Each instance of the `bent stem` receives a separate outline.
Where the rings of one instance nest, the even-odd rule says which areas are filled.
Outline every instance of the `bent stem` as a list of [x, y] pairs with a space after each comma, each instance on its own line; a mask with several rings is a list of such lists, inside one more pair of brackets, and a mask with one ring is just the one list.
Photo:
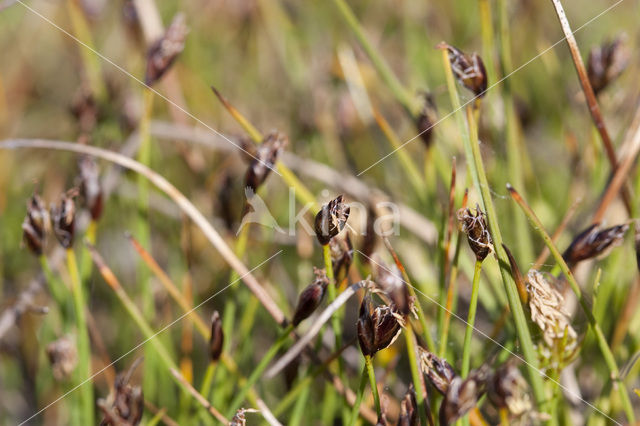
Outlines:
[[372, 357], [369, 355], [365, 355], [365, 366], [368, 376], [376, 410], [378, 417], [382, 416], [381, 415], [381, 409], [379, 396], [377, 387], [377, 383], [375, 378], [375, 374], [373, 366]]
[[90, 381], [91, 377], [91, 354], [87, 324], [85, 314], [84, 299], [77, 262], [73, 249], [67, 248], [66, 253], [68, 270], [71, 282], [71, 288], [77, 325], [78, 373], [78, 382], [83, 384], [86, 380], [90, 382], [88, 386], [82, 386], [80, 395], [82, 415], [84, 419], [85, 424], [90, 424], [94, 422], [94, 412], [93, 385]]
[[464, 378], [468, 375], [470, 367], [470, 362], [471, 340], [474, 329], [475, 317], [476, 316], [479, 288], [480, 275], [482, 266], [482, 261], [476, 259], [473, 278], [471, 298], [468, 314], [467, 324], [465, 332], [463, 350], [461, 373], [461, 377]]
[[521, 208], [532, 224], [534, 229], [544, 241], [563, 273], [569, 283], [581, 306], [583, 311], [587, 318], [590, 326], [594, 333], [599, 347], [614, 382], [618, 382], [618, 387], [624, 410], [628, 420], [631, 424], [635, 423], [635, 416], [631, 402], [625, 386], [622, 380], [613, 354], [609, 346], [605, 336], [600, 326], [596, 320], [579, 286], [574, 277], [572, 272], [538, 218], [530, 207], [515, 189], [510, 184], [506, 184], [511, 196]]
[[447, 51], [443, 49], [442, 55], [446, 76], [447, 84], [458, 125], [462, 134], [467, 161], [476, 189], [480, 192], [482, 204], [487, 215], [491, 235], [500, 267], [500, 272], [522, 349], [523, 356], [526, 362], [531, 385], [537, 405], [544, 410], [548, 403], [539, 371], [537, 358], [522, 305], [514, 282], [511, 277], [510, 272], [505, 267], [508, 263], [508, 259], [502, 245], [502, 238], [498, 224], [495, 209], [492, 202], [491, 195], [480, 152], [477, 137], [477, 131], [472, 110], [468, 109], [468, 119], [469, 129], [465, 125], [464, 120]]

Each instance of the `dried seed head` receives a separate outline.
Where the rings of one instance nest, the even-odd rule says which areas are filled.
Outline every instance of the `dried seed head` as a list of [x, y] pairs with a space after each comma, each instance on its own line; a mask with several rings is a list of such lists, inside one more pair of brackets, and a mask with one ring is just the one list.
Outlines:
[[435, 103], [433, 97], [430, 93], [424, 93], [424, 101], [422, 109], [416, 119], [416, 126], [419, 132], [421, 138], [426, 147], [429, 148], [433, 141], [433, 128], [437, 120], [436, 109]]
[[292, 322], [293, 326], [297, 326], [301, 322], [307, 318], [315, 311], [322, 301], [327, 287], [329, 283], [325, 270], [314, 268], [314, 273], [316, 277], [313, 283], [306, 287], [301, 293], [298, 300], [297, 305]]
[[478, 261], [482, 262], [493, 249], [492, 239], [487, 225], [485, 213], [481, 211], [480, 207], [477, 205], [473, 214], [469, 208], [463, 208], [457, 211], [457, 216], [460, 226], [462, 232], [466, 233], [468, 242]]
[[81, 158], [79, 163], [80, 173], [80, 193], [83, 203], [89, 211], [91, 216], [92, 220], [96, 221], [101, 217], [103, 209], [103, 195], [99, 180], [99, 174], [97, 165], [95, 161], [92, 157], [85, 156]]
[[400, 410], [400, 414], [397, 425], [400, 426], [416, 426], [420, 425], [420, 420], [419, 422], [417, 403], [415, 391], [413, 384], [410, 384], [407, 392], [401, 402]]
[[33, 253], [37, 256], [42, 254], [45, 241], [45, 236], [48, 220], [48, 214], [42, 200], [38, 195], [34, 193], [27, 204], [27, 213], [22, 225], [23, 235], [23, 241], [31, 251]]
[[441, 49], [447, 49], [452, 71], [454, 75], [463, 86], [474, 93], [475, 96], [484, 96], [488, 82], [487, 74], [481, 57], [475, 52], [470, 55], [464, 53], [458, 49], [443, 42], [436, 46]]
[[59, 381], [69, 379], [78, 362], [76, 345], [71, 338], [67, 336], [65, 336], [47, 345], [46, 350], [47, 355], [52, 368], [52, 372], [55, 379]]
[[486, 385], [486, 372], [481, 369], [472, 371], [467, 379], [463, 379], [458, 376], [452, 380], [440, 408], [439, 417], [441, 425], [447, 425], [451, 424], [463, 416], [476, 406], [478, 399], [484, 392]]
[[499, 408], [507, 408], [512, 415], [519, 416], [531, 411], [533, 407], [528, 391], [528, 384], [517, 367], [513, 362], [507, 362], [497, 369], [487, 382], [487, 395], [494, 405]]
[[376, 277], [375, 281], [383, 292], [384, 291], [392, 302], [395, 309], [403, 316], [407, 316], [415, 310], [415, 301], [410, 295], [409, 289], [402, 277], [401, 273], [395, 265], [388, 267], [381, 261], [376, 261]]
[[597, 223], [590, 226], [576, 237], [564, 253], [563, 258], [571, 267], [581, 261], [596, 257], [603, 257], [607, 255], [610, 250], [622, 244], [624, 235], [629, 228], [629, 224], [623, 224], [600, 230]]
[[119, 373], [114, 382], [115, 394], [112, 404], [103, 399], [98, 400], [98, 405], [103, 411], [104, 417], [100, 424], [102, 426], [110, 426], [129, 425], [134, 426], [139, 424], [142, 418], [144, 410], [144, 398], [141, 386], [134, 386], [129, 384], [130, 379], [133, 372], [140, 362], [142, 358], [138, 358], [133, 364], [128, 371]]
[[421, 372], [426, 375], [431, 383], [441, 395], [446, 395], [451, 382], [456, 375], [453, 368], [444, 358], [440, 358], [423, 348], [419, 346]]
[[62, 195], [60, 200], [59, 205], [52, 204], [50, 208], [50, 215], [53, 226], [53, 231], [61, 245], [66, 249], [71, 248], [73, 244], [75, 219], [75, 205], [72, 196], [74, 195], [73, 191], [70, 191]]
[[209, 343], [209, 353], [212, 361], [214, 362], [218, 361], [221, 355], [223, 348], [224, 338], [224, 334], [220, 315], [218, 311], [214, 311], [212, 315], [211, 324], [211, 333]]
[[174, 18], [172, 22], [161, 39], [157, 40], [149, 49], [147, 53], [147, 65], [145, 77], [145, 84], [151, 86], [163, 76], [171, 66], [177, 57], [183, 50], [186, 37], [188, 33], [188, 29], [185, 22], [185, 14], [179, 13]]
[[570, 324], [570, 317], [564, 306], [564, 300], [561, 294], [548, 281], [543, 274], [536, 270], [529, 270], [527, 277], [527, 289], [529, 296], [529, 305], [532, 321], [536, 323], [542, 331], [545, 343], [551, 348], [555, 348], [559, 342], [564, 341], [566, 334], [566, 340], [565, 351], [571, 351], [577, 344], [577, 334]]
[[316, 236], [321, 245], [325, 245], [343, 229], [346, 224], [350, 211], [350, 207], [343, 203], [343, 195], [339, 195], [339, 196], [323, 206], [317, 214], [315, 218], [315, 228]]
[[251, 188], [255, 194], [256, 191], [262, 185], [273, 168], [281, 151], [285, 147], [288, 142], [287, 136], [278, 132], [272, 132], [266, 136], [262, 143], [255, 147], [255, 156], [253, 157], [245, 176], [245, 185]]
[[596, 95], [603, 90], [625, 70], [629, 62], [630, 56], [630, 52], [625, 43], [625, 37], [621, 36], [610, 42], [606, 42], [600, 46], [596, 46], [591, 49], [587, 63], [587, 70], [589, 81]]
[[245, 426], [246, 424], [246, 419], [245, 414], [248, 413], [255, 413], [259, 410], [251, 409], [239, 408], [236, 413], [232, 419], [229, 424], [229, 426]]
[[360, 314], [357, 323], [357, 334], [362, 354], [372, 356], [377, 352], [391, 345], [402, 331], [402, 324], [398, 314], [394, 311], [392, 307], [384, 305], [373, 308], [371, 297], [368, 294], [363, 300], [360, 309]]
[[332, 262], [332, 268], [334, 272], [335, 280], [337, 284], [341, 282], [346, 277], [352, 262], [354, 250], [349, 235], [345, 234], [343, 238], [339, 236], [331, 239], [329, 243], [330, 247]]

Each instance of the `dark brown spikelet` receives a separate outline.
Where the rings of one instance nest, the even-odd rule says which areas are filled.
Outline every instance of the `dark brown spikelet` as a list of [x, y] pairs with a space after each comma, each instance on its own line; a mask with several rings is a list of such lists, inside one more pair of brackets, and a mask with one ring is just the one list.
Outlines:
[[454, 47], [443, 42], [436, 47], [440, 49], [447, 49], [452, 71], [454, 75], [462, 85], [472, 92], [477, 96], [484, 96], [488, 83], [487, 74], [481, 57], [475, 52], [469, 55]]
[[532, 410], [533, 406], [528, 393], [528, 384], [517, 367], [514, 362], [506, 362], [492, 374], [487, 383], [487, 396], [494, 405], [499, 408], [507, 408], [512, 415], [516, 416], [520, 416]]
[[58, 205], [52, 204], [50, 210], [50, 215], [54, 233], [61, 245], [66, 249], [71, 248], [73, 244], [75, 220], [75, 204], [72, 197], [73, 193], [74, 192], [70, 191], [62, 195]]
[[232, 419], [229, 424], [229, 426], [245, 426], [247, 422], [246, 421], [245, 413], [254, 413], [259, 411], [252, 409], [239, 408], [236, 413]]
[[360, 314], [357, 323], [357, 334], [362, 354], [372, 356], [377, 352], [391, 345], [395, 340], [402, 330], [400, 319], [398, 314], [389, 306], [384, 305], [373, 308], [371, 297], [368, 294], [363, 300], [360, 309]]
[[447, 394], [451, 382], [456, 376], [454, 369], [444, 358], [440, 358], [423, 348], [419, 347], [421, 370], [427, 377], [436, 390], [442, 394], [443, 396]]
[[492, 241], [487, 224], [485, 215], [477, 204], [474, 213], [468, 208], [458, 210], [457, 215], [460, 226], [462, 232], [466, 233], [468, 242], [478, 261], [482, 262], [493, 249]]
[[452, 380], [440, 408], [439, 419], [441, 425], [448, 425], [452, 424], [463, 416], [476, 406], [478, 400], [484, 392], [486, 387], [487, 373], [483, 367], [482, 369], [472, 371], [467, 379], [463, 379], [457, 376]]
[[314, 273], [316, 277], [313, 283], [306, 287], [300, 294], [292, 321], [293, 326], [297, 326], [301, 322], [307, 318], [315, 311], [322, 301], [327, 287], [329, 283], [325, 270], [314, 268]]
[[55, 379], [60, 381], [70, 378], [78, 362], [76, 345], [71, 338], [67, 336], [65, 336], [47, 345], [46, 349], [46, 353], [52, 368], [52, 372]]
[[330, 247], [332, 262], [332, 268], [334, 272], [335, 280], [337, 284], [341, 283], [347, 275], [353, 259], [353, 255], [354, 251], [351, 239], [348, 234], [344, 234], [344, 238], [338, 237], [331, 239], [329, 243]]
[[401, 402], [400, 409], [400, 413], [397, 425], [400, 426], [416, 426], [420, 425], [420, 420], [419, 422], [417, 403], [415, 391], [413, 384], [410, 384], [407, 392]]
[[346, 224], [350, 211], [350, 207], [343, 203], [343, 195], [339, 195], [339, 196], [323, 206], [317, 214], [315, 218], [315, 230], [316, 236], [321, 245], [325, 245], [343, 229]]
[[115, 395], [111, 403], [104, 399], [98, 400], [97, 404], [103, 412], [104, 417], [100, 424], [102, 426], [135, 426], [139, 424], [142, 418], [144, 410], [144, 400], [141, 386], [134, 386], [129, 383], [132, 374], [135, 369], [142, 359], [138, 358], [126, 373], [119, 373], [115, 380]]
[[436, 108], [434, 100], [432, 95], [428, 93], [424, 93], [424, 101], [422, 109], [416, 119], [416, 126], [422, 140], [427, 149], [431, 146], [433, 139], [433, 128], [437, 120]]
[[250, 164], [245, 176], [245, 186], [251, 188], [255, 194], [260, 186], [264, 183], [267, 177], [275, 165], [276, 161], [282, 150], [288, 144], [288, 139], [286, 135], [278, 132], [272, 132], [266, 136], [262, 143], [257, 146], [255, 150], [255, 154]]
[[172, 22], [162, 37], [151, 45], [147, 53], [147, 65], [145, 77], [145, 84], [150, 86], [157, 82], [170, 68], [179, 54], [183, 51], [186, 37], [188, 33], [184, 14], [180, 13], [173, 18]]
[[23, 241], [30, 251], [37, 256], [41, 255], [44, 247], [48, 215], [42, 199], [35, 192], [27, 203], [27, 213], [22, 224], [23, 236]]
[[612, 249], [622, 243], [624, 235], [629, 228], [629, 224], [623, 224], [600, 230], [598, 222], [590, 226], [579, 234], [565, 251], [563, 257], [571, 267], [581, 261], [600, 256], [605, 256]]
[[80, 175], [80, 180], [79, 185], [81, 198], [85, 207], [89, 210], [92, 220], [96, 221], [101, 217], [103, 210], [103, 193], [100, 185], [98, 168], [95, 160], [91, 157], [86, 156], [81, 158], [79, 163]]
[[395, 265], [388, 267], [381, 261], [376, 261], [376, 277], [375, 281], [378, 285], [387, 295], [392, 302], [395, 308], [401, 315], [406, 316], [411, 313], [414, 305], [414, 300], [411, 298], [408, 287], [402, 277], [401, 273]]
[[222, 353], [224, 341], [224, 334], [220, 315], [218, 311], [214, 311], [212, 315], [211, 324], [211, 333], [209, 343], [209, 353], [211, 361], [214, 362], [218, 361]]
[[590, 83], [596, 95], [602, 91], [624, 71], [629, 64], [630, 54], [629, 50], [625, 44], [625, 38], [621, 36], [610, 42], [606, 42], [600, 46], [596, 46], [591, 49], [587, 62], [587, 72]]

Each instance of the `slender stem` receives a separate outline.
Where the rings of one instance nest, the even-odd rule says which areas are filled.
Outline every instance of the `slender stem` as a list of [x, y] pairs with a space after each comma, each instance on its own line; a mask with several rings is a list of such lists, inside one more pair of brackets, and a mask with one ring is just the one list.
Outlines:
[[177, 369], [172, 368], [170, 371], [175, 380], [179, 382], [208, 412], [220, 422], [224, 425], [229, 424], [228, 420], [214, 407], [212, 406], [210, 402], [193, 387], [182, 375]]
[[620, 377], [619, 370], [616, 363], [615, 358], [609, 346], [605, 336], [592, 311], [589, 307], [588, 303], [574, 277], [572, 272], [538, 218], [530, 207], [511, 185], [506, 184], [511, 196], [517, 203], [531, 222], [534, 229], [544, 241], [565, 276], [577, 298], [582, 308], [595, 335], [597, 342], [606, 364], [611, 374], [612, 380], [619, 382], [618, 387], [627, 419], [631, 424], [635, 423], [635, 415], [625, 386]]
[[500, 426], [509, 426], [510, 422], [509, 421], [509, 413], [508, 408], [499, 408], [500, 422]]
[[446, 354], [448, 335], [452, 314], [455, 309], [454, 304], [457, 299], [457, 291], [458, 289], [457, 276], [459, 268], [458, 266], [459, 256], [462, 239], [462, 233], [459, 233], [457, 238], [455, 251], [448, 283], [446, 303], [441, 334], [441, 337], [439, 349], [439, 357], [444, 358]]
[[209, 399], [209, 395], [211, 392], [211, 388], [213, 381], [214, 374], [216, 369], [216, 362], [210, 362], [206, 369], [202, 383], [200, 388], [200, 392], [205, 398]]
[[370, 386], [374, 400], [374, 402], [378, 416], [379, 418], [381, 415], [381, 411], [380, 400], [377, 387], [377, 383], [375, 378], [375, 374], [372, 360], [371, 356], [365, 354], [365, 366], [369, 379]]
[[283, 331], [278, 338], [265, 354], [242, 387], [236, 392], [235, 396], [229, 406], [226, 417], [232, 417], [236, 411], [241, 405], [250, 389], [262, 375], [266, 368], [289, 337], [289, 335], [293, 330], [293, 326], [289, 324]]
[[461, 372], [461, 377], [466, 378], [469, 372], [470, 366], [471, 344], [471, 339], [473, 334], [478, 300], [480, 275], [482, 266], [482, 261], [476, 260], [475, 264], [472, 287], [471, 299], [468, 313], [467, 324], [465, 332], [463, 350]]
[[67, 307], [67, 289], [64, 284], [53, 272], [50, 267], [46, 257], [44, 254], [39, 256], [39, 259], [43, 273], [52, 295], [61, 312], [64, 324], [68, 322]]
[[[453, 75], [446, 50], [442, 50], [442, 55], [448, 87], [454, 110], [456, 110], [456, 120], [462, 133], [467, 161], [475, 186], [480, 192], [482, 203], [487, 214], [490, 231], [500, 266], [500, 272], [521, 345], [524, 358], [527, 364], [530, 381], [536, 402], [542, 410], [546, 404], [546, 398], [541, 377], [537, 367], [538, 365], [537, 355], [534, 349], [526, 318], [518, 294], [516, 287], [506, 267], [508, 260], [502, 245], [502, 238], [498, 224], [496, 215], [477, 140], [477, 131], [472, 113], [468, 114], [470, 133], [466, 128], [463, 117]], [[473, 141], [469, 135], [473, 136]]]
[[389, 88], [396, 99], [407, 111], [413, 117], [417, 116], [418, 106], [410, 94], [400, 82], [388, 65], [379, 53], [368, 40], [363, 29], [354, 13], [345, 0], [333, 0], [336, 6], [341, 15], [360, 43], [363, 49], [369, 57], [374, 67], [380, 75], [382, 79]]
[[[68, 270], [71, 282], [71, 287], [76, 318], [77, 332], [78, 372], [78, 382], [81, 383], [91, 378], [91, 352], [88, 331], [85, 314], [85, 303], [75, 254], [72, 248], [67, 248], [66, 253]], [[83, 421], [87, 424], [91, 424], [95, 421], [94, 412], [93, 383], [81, 387], [80, 394], [81, 406]]]
[[407, 322], [407, 326], [404, 332], [406, 340], [407, 350], [409, 360], [412, 379], [416, 393], [416, 400], [420, 414], [421, 424], [427, 425], [427, 418], [429, 418], [429, 424], [432, 425], [433, 423], [432, 419], [430, 418], [431, 414], [428, 408], [426, 389], [424, 381], [424, 375], [421, 373], [418, 361], [416, 348], [417, 350], [416, 338], [410, 322]]
[[304, 387], [298, 395], [298, 400], [297, 400], [288, 423], [289, 426], [298, 426], [301, 422], [307, 408], [307, 402], [309, 397], [310, 391], [310, 387]]
[[355, 426], [358, 418], [359, 410], [361, 404], [363, 399], [364, 392], [366, 385], [368, 377], [368, 369], [365, 364], [361, 377], [359, 385], [356, 396], [356, 400], [353, 406], [352, 412], [350, 420], [348, 424], [351, 426]]

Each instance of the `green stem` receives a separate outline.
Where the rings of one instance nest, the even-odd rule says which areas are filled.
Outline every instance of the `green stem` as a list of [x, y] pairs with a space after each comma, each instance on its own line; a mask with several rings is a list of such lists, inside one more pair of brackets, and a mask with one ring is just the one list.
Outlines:
[[232, 418], [236, 411], [242, 404], [247, 394], [251, 388], [263, 374], [266, 368], [278, 352], [282, 346], [287, 340], [294, 327], [290, 325], [288, 325], [276, 341], [262, 358], [247, 380], [237, 393], [229, 406], [226, 417], [228, 418]]
[[423, 376], [421, 373], [417, 357], [416, 344], [413, 328], [409, 322], [407, 322], [407, 326], [404, 332], [406, 340], [407, 350], [410, 366], [412, 378], [416, 394], [416, 400], [420, 414], [421, 424], [427, 425], [432, 423], [427, 423], [428, 410], [426, 402], [425, 388], [423, 385]]
[[463, 350], [461, 373], [461, 377], [466, 378], [469, 372], [470, 366], [471, 345], [471, 341], [473, 333], [478, 300], [480, 276], [482, 265], [482, 261], [476, 260], [475, 264], [472, 287], [471, 299], [468, 313], [467, 324], [465, 332]]
[[87, 424], [91, 424], [95, 422], [94, 413], [94, 408], [93, 385], [90, 381], [91, 375], [91, 352], [88, 332], [85, 314], [85, 302], [81, 285], [76, 257], [73, 249], [69, 248], [66, 250], [68, 270], [71, 282], [71, 287], [77, 326], [78, 377], [78, 383], [90, 382], [81, 387], [80, 392], [81, 407], [83, 420]]
[[462, 233], [458, 233], [455, 252], [451, 267], [447, 292], [446, 307], [443, 320], [441, 332], [441, 337], [438, 355], [441, 358], [445, 358], [448, 339], [448, 335], [452, 313], [455, 311], [455, 302], [457, 299], [457, 279], [459, 255], [462, 239]]
[[201, 387], [200, 392], [203, 396], [209, 400], [209, 395], [211, 392], [211, 388], [216, 367], [216, 362], [210, 362], [205, 372]]
[[590, 326], [594, 333], [600, 350], [614, 382], [618, 382], [618, 387], [624, 410], [630, 424], [635, 424], [635, 416], [626, 387], [620, 377], [619, 370], [616, 363], [615, 358], [602, 331], [591, 310], [586, 299], [574, 277], [573, 274], [542, 224], [533, 211], [520, 195], [509, 184], [507, 185], [512, 197], [516, 201], [532, 224], [534, 229], [544, 241], [563, 273], [569, 283], [581, 306], [583, 311], [587, 318]]
[[370, 355], [365, 355], [365, 365], [368, 376], [376, 410], [378, 417], [382, 416], [381, 415], [381, 411], [380, 400], [377, 387], [377, 382], [376, 382], [374, 369], [372, 359]]
[[542, 411], [546, 408], [547, 402], [541, 377], [538, 367], [537, 355], [534, 349], [523, 307], [520, 301], [516, 286], [508, 269], [508, 259], [502, 245], [502, 238], [498, 224], [496, 215], [477, 140], [477, 136], [473, 114], [469, 114], [469, 127], [471, 131], [467, 131], [457, 92], [453, 75], [450, 65], [447, 51], [442, 49], [442, 55], [448, 87], [457, 122], [462, 133], [467, 161], [475, 186], [480, 192], [483, 205], [488, 217], [490, 231], [500, 267], [500, 272], [521, 345], [523, 356], [527, 365], [531, 385], [536, 402]]
[[68, 323], [67, 304], [68, 297], [67, 289], [64, 284], [53, 272], [50, 267], [47, 259], [45, 255], [40, 255], [39, 259], [43, 273], [51, 293], [61, 313], [63, 319], [63, 323]]
[[396, 99], [407, 111], [412, 117], [416, 116], [419, 110], [418, 106], [410, 94], [400, 82], [388, 65], [379, 53], [368, 40], [357, 18], [345, 0], [334, 0], [335, 5], [343, 18], [358, 40], [364, 50], [369, 57], [374, 67], [380, 75], [382, 79], [389, 88]]
[[350, 420], [348, 424], [351, 426], [355, 426], [358, 418], [359, 413], [359, 409], [363, 399], [364, 391], [366, 386], [368, 375], [368, 369], [366, 365], [363, 370], [360, 381], [356, 396], [356, 399], [352, 411]]

